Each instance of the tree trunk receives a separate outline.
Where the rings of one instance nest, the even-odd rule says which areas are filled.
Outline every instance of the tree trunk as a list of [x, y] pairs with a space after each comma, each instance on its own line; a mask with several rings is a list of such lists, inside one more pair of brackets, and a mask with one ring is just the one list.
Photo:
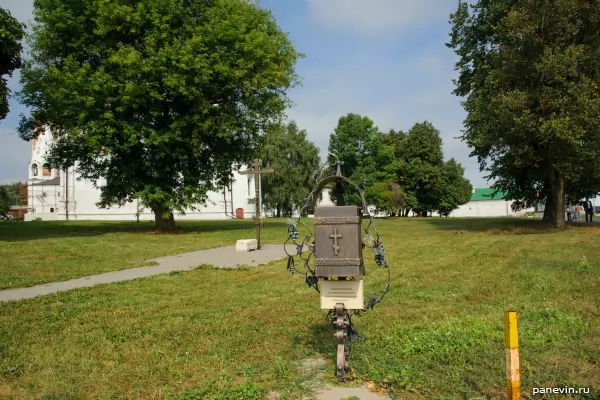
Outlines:
[[543, 216], [542, 221], [550, 223], [556, 218], [554, 216], [555, 212], [554, 201], [553, 199], [551, 186], [548, 182], [544, 187], [542, 192], [545, 199], [544, 208], [544, 212]]
[[169, 212], [169, 217], [165, 218], [164, 214], [168, 211], [161, 207], [157, 208], [153, 208], [153, 212], [155, 216], [155, 229], [159, 231], [167, 232], [171, 232], [176, 229], [174, 217], [173, 212]]
[[556, 228], [563, 228], [565, 224], [565, 207], [564, 200], [565, 178], [560, 172], [553, 169], [551, 177], [552, 195], [554, 213], [552, 221], [552, 225]]
[[276, 217], [279, 218], [281, 217], [281, 208], [282, 208], [280, 204], [277, 204]]
[[546, 199], [543, 217], [542, 221], [549, 223], [551, 223], [554, 219], [554, 209], [551, 196], [548, 196]]

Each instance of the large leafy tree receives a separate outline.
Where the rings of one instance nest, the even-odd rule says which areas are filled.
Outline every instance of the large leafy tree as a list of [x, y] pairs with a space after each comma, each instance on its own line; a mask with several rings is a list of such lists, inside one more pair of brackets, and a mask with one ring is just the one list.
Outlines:
[[[357, 181], [355, 182], [361, 184], [369, 173], [369, 168], [373, 168], [374, 152], [377, 148], [378, 133], [380, 133], [372, 120], [365, 116], [361, 116], [357, 114], [350, 113], [339, 119], [337, 127], [330, 137], [328, 151], [329, 149], [328, 162], [333, 166], [337, 160], [343, 162], [342, 171], [343, 175]], [[361, 205], [360, 197], [351, 186], [344, 183], [344, 200], [346, 204]], [[332, 200], [336, 197], [330, 192]]]
[[439, 208], [443, 185], [442, 173], [444, 165], [442, 146], [442, 140], [439, 132], [430, 122], [415, 123], [408, 132], [404, 148], [404, 158], [406, 166], [406, 173], [403, 179], [403, 186], [407, 194], [407, 208], [411, 209], [421, 216], [426, 216], [431, 212]]
[[394, 181], [379, 181], [381, 182], [376, 182], [368, 187], [365, 194], [370, 201], [368, 202], [377, 206], [377, 211], [382, 211], [387, 213], [392, 216], [394, 216], [399, 213], [399, 210], [403, 208], [405, 201], [405, 194], [402, 188]]
[[206, 202], [208, 192], [230, 182], [232, 165], [239, 167], [255, 155], [260, 133], [290, 104], [285, 92], [299, 81], [293, 69], [299, 55], [285, 33], [280, 30], [270, 12], [247, 0], [142, 0], [133, 2], [122, 0], [34, 0], [35, 24], [31, 38], [32, 59], [26, 63], [22, 73], [21, 101], [32, 109], [31, 118], [23, 118], [20, 127], [21, 136], [27, 140], [36, 136], [36, 126], [47, 125], [60, 137], [49, 156], [54, 166], [66, 167], [75, 164], [83, 178], [95, 181], [100, 177], [105, 178], [99, 205], [103, 207], [138, 199], [155, 213], [157, 229], [169, 230], [175, 227], [173, 214]]
[[0, 217], [2, 217], [6, 218], [10, 209], [10, 207], [12, 204], [11, 197], [9, 191], [6, 186], [0, 186]]
[[304, 206], [308, 195], [314, 183], [314, 178], [320, 164], [319, 149], [307, 139], [306, 130], [300, 130], [294, 121], [287, 123], [277, 123], [270, 127], [263, 138], [264, 142], [259, 153], [265, 165], [269, 165], [274, 168], [274, 173], [262, 176], [262, 189], [263, 203], [266, 208], [275, 212], [277, 217], [290, 216]]
[[472, 195], [472, 186], [469, 180], [464, 177], [464, 168], [452, 158], [445, 162], [441, 172], [442, 180], [439, 190], [438, 198], [437, 210], [441, 216], [449, 216], [451, 212], [469, 201]]
[[600, 9], [596, 1], [570, 0], [479, 0], [470, 11], [467, 3], [459, 4], [458, 11], [451, 16], [452, 30], [450, 44], [460, 58], [456, 66], [460, 74], [454, 94], [465, 97], [464, 107], [468, 113], [464, 138], [480, 161], [481, 169], [489, 172], [488, 177], [496, 179], [495, 188], [507, 192], [509, 198], [516, 199], [518, 208], [543, 201], [546, 206], [545, 218], [558, 228], [564, 225], [564, 195], [575, 195], [597, 190], [600, 146]]
[[19, 69], [22, 65], [21, 53], [22, 51], [22, 40], [25, 34], [25, 25], [21, 23], [12, 16], [8, 10], [0, 8], [0, 120], [5, 119], [9, 111], [8, 99], [10, 92], [5, 76], [11, 77], [14, 70]]

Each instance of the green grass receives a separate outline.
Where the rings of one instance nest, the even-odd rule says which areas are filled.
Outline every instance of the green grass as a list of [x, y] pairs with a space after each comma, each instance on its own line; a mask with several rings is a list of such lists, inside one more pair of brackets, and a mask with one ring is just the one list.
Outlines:
[[[254, 224], [249, 220], [234, 220], [230, 221], [179, 222], [181, 233], [165, 235], [152, 232], [154, 224], [147, 221], [138, 223], [124, 222], [59, 221], [55, 222], [0, 222], [0, 289], [27, 287], [50, 282], [56, 282], [101, 273], [148, 265], [148, 259], [180, 253], [235, 244], [238, 239], [255, 237]], [[267, 230], [264, 235], [265, 243], [276, 238], [270, 234], [271, 230]], [[282, 225], [280, 220], [276, 226]]]
[[[358, 377], [388, 388], [394, 398], [421, 399], [503, 398], [505, 387], [503, 313], [506, 308], [518, 311], [523, 398], [531, 398], [532, 387], [590, 387], [590, 399], [600, 399], [600, 230], [595, 226], [574, 226], [562, 231], [550, 230], [532, 219], [412, 219], [379, 221], [379, 225], [393, 270], [392, 289], [381, 305], [352, 321], [366, 341], [354, 345], [350, 361]], [[289, 277], [283, 261], [245, 270], [221, 270], [208, 268], [56, 294], [35, 299], [0, 304], [0, 398], [15, 399], [260, 399], [274, 389], [283, 395], [280, 399], [298, 399], [309, 392], [302, 383], [312, 378], [301, 372], [300, 363], [308, 357], [319, 356], [328, 358], [326, 379], [334, 379], [334, 344], [332, 329], [319, 309], [318, 294], [303, 283], [303, 276]], [[237, 229], [236, 221], [186, 224], [186, 233], [171, 236], [139, 231], [135, 224], [120, 224], [117, 232], [108, 225], [65, 224], [54, 239], [29, 237], [26, 230], [43, 229], [46, 237], [58, 225], [45, 223], [19, 225], [21, 241], [14, 238], [2, 244], [23, 246], [51, 240], [63, 241], [65, 246], [89, 241], [80, 258], [101, 257], [87, 252], [103, 247], [103, 256], [112, 258], [121, 248], [92, 244], [114, 235], [139, 243], [152, 242], [165, 254], [177, 252], [203, 238], [207, 241], [251, 233], [252, 226]], [[285, 221], [268, 221], [263, 232], [269, 243], [285, 238]], [[381, 287], [385, 274], [370, 262], [365, 290]], [[130, 249], [122, 263], [132, 263], [141, 254]], [[57, 265], [72, 255], [57, 252]], [[40, 264], [29, 266], [30, 270], [41, 269]], [[70, 229], [88, 234], [68, 234]]]

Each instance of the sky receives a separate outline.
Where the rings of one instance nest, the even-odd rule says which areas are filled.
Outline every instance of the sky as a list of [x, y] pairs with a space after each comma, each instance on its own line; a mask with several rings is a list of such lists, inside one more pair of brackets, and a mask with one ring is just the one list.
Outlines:
[[[260, 0], [261, 6], [272, 11], [280, 27], [306, 57], [298, 61], [296, 69], [302, 80], [302, 85], [291, 90], [288, 95], [295, 105], [286, 112], [289, 118], [295, 120], [300, 128], [306, 130], [308, 138], [320, 148], [322, 157], [326, 156], [329, 137], [334, 130], [340, 117], [352, 112], [371, 118], [381, 131], [407, 130], [415, 123], [428, 120], [440, 131], [443, 141], [443, 149], [446, 160], [453, 157], [465, 167], [465, 175], [475, 187], [488, 187], [475, 158], [469, 158], [470, 149], [459, 138], [466, 115], [460, 103], [461, 99], [451, 94], [454, 87], [452, 79], [458, 77], [453, 67], [458, 57], [445, 44], [449, 39], [449, 15], [457, 9], [458, 0]], [[30, 144], [19, 139], [16, 133], [20, 113], [27, 113], [27, 109], [11, 98], [11, 111], [6, 119], [0, 122], [0, 183], [25, 180], [31, 151]], [[33, 0], [0, 0], [0, 6], [8, 9], [14, 17], [25, 23], [32, 19]], [[10, 90], [20, 91], [18, 70], [9, 81]]]

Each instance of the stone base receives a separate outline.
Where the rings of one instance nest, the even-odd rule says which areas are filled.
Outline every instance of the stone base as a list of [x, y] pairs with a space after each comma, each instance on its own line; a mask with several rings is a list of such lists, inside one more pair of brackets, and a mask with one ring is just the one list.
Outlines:
[[253, 250], [257, 250], [258, 246], [257, 241], [256, 239], [247, 239], [243, 240], [238, 240], [236, 243], [236, 252], [248, 252]]

